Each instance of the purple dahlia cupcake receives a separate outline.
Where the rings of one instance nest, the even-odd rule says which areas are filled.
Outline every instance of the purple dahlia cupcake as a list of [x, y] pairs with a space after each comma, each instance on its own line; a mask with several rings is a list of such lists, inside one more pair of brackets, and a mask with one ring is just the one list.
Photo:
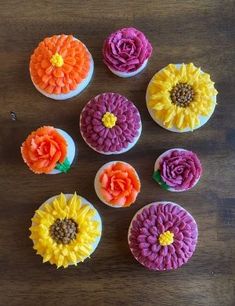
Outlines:
[[188, 262], [195, 250], [198, 237], [198, 230], [196, 222], [192, 216], [182, 207], [172, 202], [157, 202], [147, 205], [137, 212], [130, 224], [128, 235], [128, 242], [131, 251], [136, 260], [148, 269], [160, 271], [176, 269]]
[[111, 154], [118, 154], [123, 153], [131, 149], [137, 142], [141, 134], [142, 126], [140, 115], [138, 110], [134, 104], [125, 97], [116, 93], [103, 93], [91, 99], [83, 109], [80, 118], [80, 126], [81, 134], [86, 143], [93, 149], [99, 153], [108, 155]]
[[112, 72], [116, 75], [120, 77], [130, 77], [135, 75], [142, 71], [146, 66], [149, 59], [152, 53], [152, 47], [150, 43], [144, 34], [140, 31], [134, 28], [130, 27], [131, 28], [123, 28], [109, 35], [105, 41], [103, 47], [103, 56], [104, 62]]
[[153, 179], [159, 183], [163, 189], [175, 192], [179, 192], [188, 190], [195, 186], [199, 180], [201, 176], [202, 172], [202, 167], [199, 159], [194, 152], [179, 148], [168, 150], [158, 157], [155, 163], [154, 168]]

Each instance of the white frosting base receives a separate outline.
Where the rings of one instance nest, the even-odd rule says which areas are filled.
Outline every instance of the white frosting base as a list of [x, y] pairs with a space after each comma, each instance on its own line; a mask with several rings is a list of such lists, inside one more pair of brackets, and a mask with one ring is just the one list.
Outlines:
[[[98, 170], [95, 177], [94, 184], [95, 191], [97, 195], [100, 200], [100, 201], [109, 206], [113, 208], [121, 208], [124, 206], [120, 205], [112, 205], [104, 199], [100, 191], [101, 187], [101, 182], [100, 184], [99, 178], [101, 174], [104, 170], [106, 168], [112, 164], [119, 162], [120, 162], [132, 167], [133, 168], [138, 179], [140, 180], [138, 175], [135, 169], [129, 164], [125, 162], [121, 161], [113, 161], [105, 164]], [[124, 208], [126, 208], [125, 206]]]
[[[159, 169], [160, 161], [163, 157], [167, 155], [171, 152], [175, 150], [185, 151], [189, 151], [181, 148], [172, 148], [174, 149], [170, 149], [161, 154], [157, 159], [154, 165], [154, 172], [158, 170]], [[201, 175], [200, 175], [196, 181], [194, 182], [193, 186], [187, 189], [177, 190], [171, 187], [168, 189], [167, 190], [167, 191], [176, 192], [181, 192], [186, 191], [191, 189], [197, 184], [200, 179]]]
[[[148, 95], [149, 87], [153, 79], [156, 73], [150, 81], [147, 88], [146, 95], [146, 104], [150, 115], [155, 122], [163, 128], [172, 132], [175, 132], [180, 133], [194, 131], [190, 128], [186, 128], [182, 130], [179, 129], [175, 127], [169, 128], [168, 128], [162, 124], [164, 123], [156, 118], [155, 119], [154, 111], [152, 108], [148, 107], [149, 93]], [[193, 129], [195, 130], [199, 128], [205, 124], [210, 118], [214, 112], [216, 104], [216, 96], [214, 96], [212, 97], [214, 104], [213, 102], [212, 110], [210, 114], [206, 116], [199, 116], [200, 124], [196, 127]], [[181, 64], [176, 64], [176, 66], [179, 70], [182, 65], [183, 64]], [[158, 73], [159, 73], [166, 68], [162, 68]], [[201, 73], [205, 73], [202, 71], [201, 69]]]
[[[69, 92], [65, 94], [50, 94], [47, 92], [43, 90], [37, 85], [34, 83], [30, 70], [30, 76], [33, 83], [35, 87], [39, 92], [45, 96], [55, 100], [64, 100], [69, 99], [79, 94], [80, 93], [87, 87], [91, 80], [94, 70], [94, 62], [91, 54], [84, 44], [80, 41], [86, 49], [88, 52], [90, 56], [90, 69], [87, 76], [82, 82], [78, 84], [76, 89]], [[75, 38], [73, 38], [76, 40], [79, 40]]]
[[[130, 247], [130, 233], [132, 226], [133, 221], [136, 219], [137, 215], [143, 211], [144, 209], [149, 207], [154, 204], [155, 205], [164, 204], [168, 204], [168, 203], [179, 207], [181, 209], [185, 211], [192, 219], [196, 225], [198, 225], [197, 224], [194, 218], [188, 211], [178, 204], [175, 203], [170, 201], [159, 201], [157, 202], [153, 202], [149, 204], [146, 205], [137, 211], [132, 219], [128, 229], [128, 232], [127, 239], [129, 247], [133, 256], [136, 260], [138, 262], [146, 268], [147, 268], [144, 264], [139, 261], [132, 251], [132, 249]], [[197, 231], [197, 241], [198, 239], [198, 226], [196, 227]], [[150, 270], [153, 271], [160, 271], [158, 270]]]
[[[95, 210], [96, 214], [94, 215], [92, 220], [94, 221], [98, 221], [100, 226], [99, 227], [100, 233], [101, 233], [99, 237], [98, 237], [92, 245], [92, 250], [89, 256], [85, 257], [84, 260], [89, 257], [94, 252], [98, 245], [100, 241], [102, 234], [102, 221], [100, 216], [98, 212], [94, 206], [87, 200], [85, 198], [81, 197], [82, 201], [83, 204], [87, 204], [88, 205], [93, 209]], [[54, 202], [52, 201], [60, 195], [57, 195], [50, 198], [41, 205], [38, 209], [42, 209], [43, 208], [45, 204], [50, 203]], [[65, 194], [66, 199], [69, 200], [73, 195], [74, 194]], [[71, 265], [75, 265], [72, 263], [68, 264]], [[81, 262], [82, 261], [77, 261], [77, 263]], [[33, 243], [35, 243], [34, 240]]]
[[[55, 129], [64, 137], [66, 141], [68, 146], [67, 147], [67, 156], [66, 156], [70, 164], [71, 165], [72, 165], [75, 155], [76, 150], [74, 141], [73, 140], [69, 134], [64, 131], [60, 129]], [[48, 174], [54, 174], [63, 173], [60, 170], [54, 169]]]
[[142, 71], [147, 66], [148, 60], [147, 58], [143, 63], [136, 71], [130, 72], [121, 72], [117, 70], [112, 69], [110, 66], [108, 66], [109, 70], [114, 74], [120, 77], [125, 78], [131, 77], [136, 75]]

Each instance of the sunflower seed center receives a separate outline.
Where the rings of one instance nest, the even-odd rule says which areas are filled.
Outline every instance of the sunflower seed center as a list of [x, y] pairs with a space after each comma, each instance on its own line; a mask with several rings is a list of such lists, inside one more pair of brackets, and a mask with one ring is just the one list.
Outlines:
[[170, 92], [170, 96], [173, 104], [175, 104], [180, 107], [188, 107], [193, 100], [195, 95], [195, 93], [192, 86], [186, 83], [179, 83], [175, 86], [174, 86]]
[[75, 239], [78, 232], [78, 225], [73, 219], [69, 218], [66, 218], [62, 220], [60, 219], [56, 219], [54, 223], [50, 226], [49, 231], [49, 233], [52, 239], [58, 244], [68, 244], [73, 240]]

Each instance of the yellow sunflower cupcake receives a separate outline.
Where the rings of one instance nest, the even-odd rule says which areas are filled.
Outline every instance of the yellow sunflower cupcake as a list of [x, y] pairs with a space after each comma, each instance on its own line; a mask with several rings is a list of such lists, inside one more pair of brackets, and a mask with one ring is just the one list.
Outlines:
[[165, 129], [175, 132], [186, 132], [195, 130], [205, 124], [209, 119], [213, 113], [216, 105], [216, 98], [217, 92], [211, 79], [209, 74], [205, 73], [199, 68], [198, 68], [192, 63], [188, 64], [170, 64], [154, 75], [147, 88], [146, 99], [147, 107], [151, 116], [155, 122]]
[[66, 268], [70, 265], [77, 265], [77, 263], [82, 262], [94, 252], [101, 238], [102, 224], [100, 216], [97, 210], [85, 199], [75, 193], [73, 194], [62, 194], [53, 197], [48, 200], [35, 212], [30, 229], [31, 233], [30, 237], [33, 242], [33, 247], [37, 252], [37, 254], [43, 256], [43, 263], [48, 262], [57, 266], [57, 268], [62, 267]]

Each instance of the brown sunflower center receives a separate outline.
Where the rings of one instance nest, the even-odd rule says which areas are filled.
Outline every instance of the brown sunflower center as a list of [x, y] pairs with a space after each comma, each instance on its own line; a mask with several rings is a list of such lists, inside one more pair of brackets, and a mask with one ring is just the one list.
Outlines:
[[190, 85], [186, 83], [179, 83], [175, 86], [174, 86], [170, 92], [170, 96], [173, 104], [176, 104], [177, 106], [184, 107], [188, 107], [191, 102], [193, 101], [195, 93], [191, 85]]
[[75, 239], [78, 232], [78, 225], [73, 219], [69, 218], [70, 219], [66, 218], [62, 220], [60, 219], [56, 219], [56, 221], [50, 226], [49, 233], [51, 237], [56, 243], [61, 244], [68, 244], [73, 240]]

